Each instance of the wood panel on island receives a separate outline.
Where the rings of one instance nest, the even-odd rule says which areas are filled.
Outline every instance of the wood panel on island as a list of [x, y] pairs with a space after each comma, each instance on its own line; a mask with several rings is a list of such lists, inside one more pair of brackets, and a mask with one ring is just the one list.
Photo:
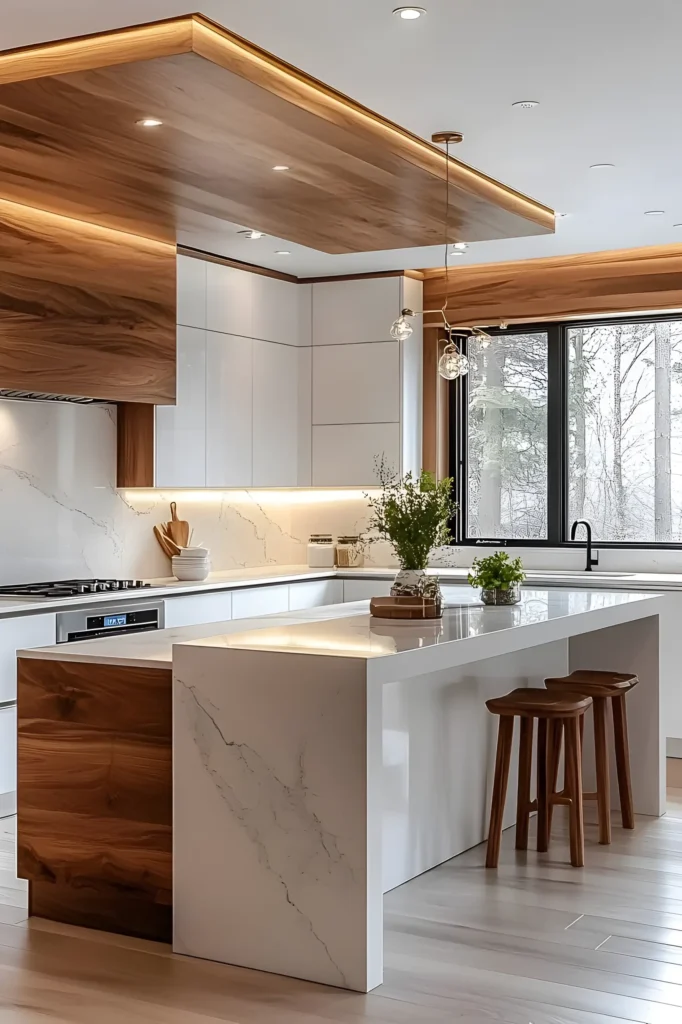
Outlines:
[[30, 913], [45, 918], [170, 942], [172, 914], [172, 842], [171, 671], [156, 668], [126, 667], [87, 664], [20, 658], [18, 662], [18, 875], [29, 880]]

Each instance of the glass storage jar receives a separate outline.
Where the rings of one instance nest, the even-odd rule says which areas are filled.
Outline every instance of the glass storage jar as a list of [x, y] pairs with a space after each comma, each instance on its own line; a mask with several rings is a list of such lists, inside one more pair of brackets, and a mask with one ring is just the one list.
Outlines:
[[343, 536], [339, 536], [336, 545], [336, 565], [340, 568], [358, 568], [364, 566], [364, 551], [362, 543], [358, 535], [347, 535]]
[[310, 536], [307, 548], [308, 567], [317, 568], [333, 568], [335, 564], [335, 548], [333, 543], [331, 534], [314, 534]]

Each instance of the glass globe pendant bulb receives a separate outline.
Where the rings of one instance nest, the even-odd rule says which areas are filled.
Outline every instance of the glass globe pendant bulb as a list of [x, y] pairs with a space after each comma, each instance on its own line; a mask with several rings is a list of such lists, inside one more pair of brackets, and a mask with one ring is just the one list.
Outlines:
[[399, 341], [405, 341], [412, 335], [414, 329], [410, 318], [416, 315], [410, 310], [404, 309], [399, 317], [395, 320], [390, 329], [389, 333], [392, 338]]
[[453, 380], [465, 375], [469, 372], [469, 359], [460, 352], [454, 343], [449, 343], [445, 348], [439, 360], [438, 367], [438, 371], [441, 377], [448, 380]]

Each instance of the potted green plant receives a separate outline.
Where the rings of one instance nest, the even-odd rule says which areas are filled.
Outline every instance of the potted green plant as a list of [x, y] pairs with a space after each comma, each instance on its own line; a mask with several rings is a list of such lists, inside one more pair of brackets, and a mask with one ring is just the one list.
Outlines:
[[472, 587], [480, 588], [482, 603], [490, 605], [510, 605], [520, 602], [520, 585], [526, 578], [520, 557], [510, 560], [507, 552], [498, 551], [486, 557], [474, 559], [468, 579]]
[[381, 486], [380, 496], [372, 498], [368, 495], [371, 514], [369, 525], [371, 539], [384, 539], [390, 541], [401, 566], [391, 590], [391, 596], [413, 596], [440, 597], [440, 590], [437, 579], [426, 575], [430, 552], [434, 548], [451, 542], [449, 523], [458, 508], [452, 497], [452, 481], [449, 477], [438, 482], [430, 472], [423, 471], [416, 478], [410, 471], [402, 478], [382, 459], [377, 460], [377, 473]]

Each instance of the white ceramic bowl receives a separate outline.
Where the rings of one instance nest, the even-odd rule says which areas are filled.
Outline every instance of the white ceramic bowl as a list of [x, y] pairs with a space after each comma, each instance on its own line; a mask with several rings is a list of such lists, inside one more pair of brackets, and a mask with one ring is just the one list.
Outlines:
[[180, 581], [202, 581], [208, 576], [211, 570], [210, 559], [201, 559], [196, 561], [179, 556], [173, 556], [172, 561], [172, 567], [174, 576]]

